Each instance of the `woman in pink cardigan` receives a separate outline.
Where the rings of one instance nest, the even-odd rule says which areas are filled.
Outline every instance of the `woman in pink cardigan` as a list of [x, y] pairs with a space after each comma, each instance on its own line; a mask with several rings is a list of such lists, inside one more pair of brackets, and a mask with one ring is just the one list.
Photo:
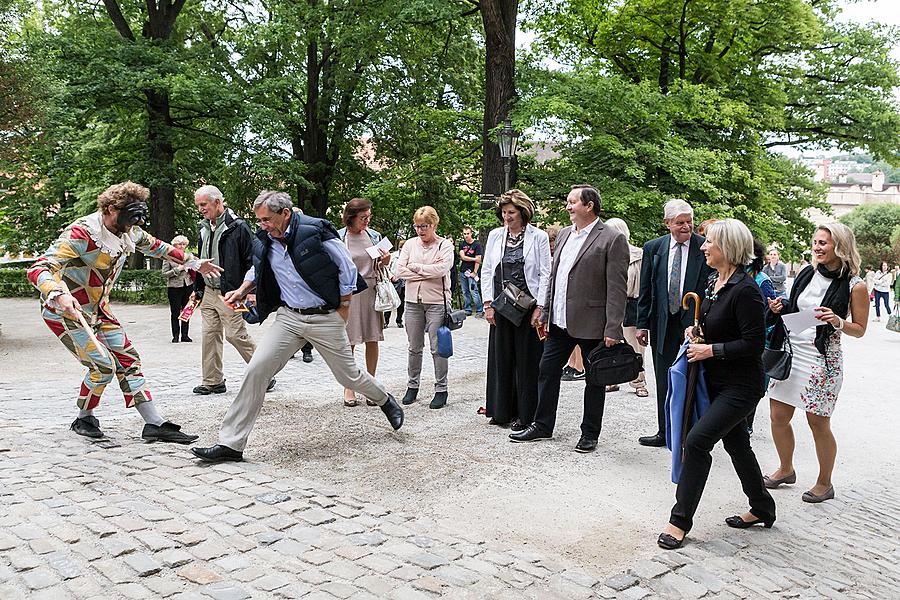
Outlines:
[[448, 359], [437, 356], [437, 330], [442, 324], [449, 299], [450, 271], [453, 264], [454, 248], [452, 243], [436, 234], [440, 218], [433, 207], [425, 206], [416, 210], [413, 219], [416, 237], [409, 239], [403, 246], [397, 266], [397, 276], [406, 281], [405, 308], [405, 326], [409, 342], [408, 367], [408, 389], [402, 400], [403, 405], [413, 404], [417, 399], [420, 381], [425, 332], [428, 333], [435, 374], [435, 393], [430, 405], [433, 410], [446, 406], [448, 396], [447, 387]]

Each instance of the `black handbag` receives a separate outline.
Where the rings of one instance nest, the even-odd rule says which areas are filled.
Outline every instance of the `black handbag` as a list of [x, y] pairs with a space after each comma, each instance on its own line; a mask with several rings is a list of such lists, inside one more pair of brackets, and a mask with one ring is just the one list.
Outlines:
[[[525, 317], [531, 312], [538, 302], [525, 291], [505, 279], [503, 272], [503, 255], [501, 251], [500, 268], [500, 274], [502, 286], [501, 292], [491, 305], [495, 313], [511, 322], [516, 327], [520, 326]], [[506, 244], [504, 240], [504, 249]]]
[[444, 298], [444, 316], [443, 325], [452, 331], [460, 329], [462, 327], [467, 315], [464, 310], [449, 310], [450, 306], [447, 296], [447, 290], [444, 277], [442, 278], [442, 282]]
[[790, 375], [792, 364], [792, 357], [793, 353], [790, 341], [790, 331], [785, 327], [783, 323], [780, 323], [782, 339], [782, 345], [781, 349], [773, 348], [766, 348], [763, 353], [762, 360], [764, 371], [770, 378], [781, 381], [788, 379]]
[[643, 359], [628, 343], [620, 343], [607, 348], [601, 339], [600, 345], [593, 349], [587, 358], [586, 373], [585, 377], [588, 383], [597, 386], [615, 385], [634, 381], [643, 369]]

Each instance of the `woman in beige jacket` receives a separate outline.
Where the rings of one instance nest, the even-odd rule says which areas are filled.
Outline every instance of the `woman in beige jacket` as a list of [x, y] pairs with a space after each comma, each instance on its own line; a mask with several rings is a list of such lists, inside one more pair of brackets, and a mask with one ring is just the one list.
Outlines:
[[[622, 219], [613, 218], [606, 221], [606, 225], [623, 234], [629, 243], [630, 254], [626, 289], [627, 299], [625, 319], [623, 323], [623, 329], [626, 340], [643, 359], [644, 349], [636, 340], [636, 330], [637, 300], [639, 295], [640, 283], [640, 275], [643, 250], [630, 244], [630, 231], [627, 225]], [[645, 381], [645, 375], [642, 370], [637, 378], [629, 384], [638, 397], [648, 397]], [[619, 390], [619, 385], [607, 386], [607, 392]]]
[[408, 369], [408, 389], [402, 400], [403, 405], [409, 405], [416, 401], [420, 382], [425, 332], [428, 333], [435, 374], [435, 393], [429, 407], [438, 410], [447, 404], [447, 386], [448, 360], [437, 355], [437, 330], [442, 325], [448, 306], [450, 275], [454, 257], [454, 244], [436, 234], [439, 218], [437, 212], [429, 205], [416, 210], [413, 220], [416, 236], [408, 240], [403, 246], [397, 266], [396, 275], [406, 281], [405, 308], [405, 326], [409, 342]]

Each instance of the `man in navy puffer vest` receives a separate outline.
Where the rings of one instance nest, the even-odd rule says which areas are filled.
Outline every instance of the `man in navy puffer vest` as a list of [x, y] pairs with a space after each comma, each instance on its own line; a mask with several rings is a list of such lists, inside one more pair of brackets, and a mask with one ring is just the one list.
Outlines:
[[259, 345], [250, 362], [239, 392], [226, 415], [219, 434], [219, 443], [211, 447], [191, 449], [196, 456], [207, 462], [240, 461], [250, 433], [261, 408], [268, 382], [308, 340], [323, 358], [340, 385], [360, 393], [380, 406], [395, 431], [401, 427], [404, 417], [402, 409], [385, 387], [357, 365], [352, 355], [345, 327], [351, 296], [360, 286], [357, 270], [334, 228], [328, 221], [294, 213], [289, 194], [265, 190], [255, 200], [253, 208], [260, 226], [254, 246], [254, 265], [239, 288], [227, 294], [224, 299], [231, 303], [242, 299], [255, 287], [260, 322], [275, 311], [276, 320]]

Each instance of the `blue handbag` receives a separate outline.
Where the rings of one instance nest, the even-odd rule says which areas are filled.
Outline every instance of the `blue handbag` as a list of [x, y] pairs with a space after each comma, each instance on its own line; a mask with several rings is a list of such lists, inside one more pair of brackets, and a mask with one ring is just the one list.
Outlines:
[[436, 336], [437, 338], [437, 355], [444, 358], [450, 358], [453, 354], [453, 349], [452, 332], [447, 326], [443, 325], [438, 328]]

